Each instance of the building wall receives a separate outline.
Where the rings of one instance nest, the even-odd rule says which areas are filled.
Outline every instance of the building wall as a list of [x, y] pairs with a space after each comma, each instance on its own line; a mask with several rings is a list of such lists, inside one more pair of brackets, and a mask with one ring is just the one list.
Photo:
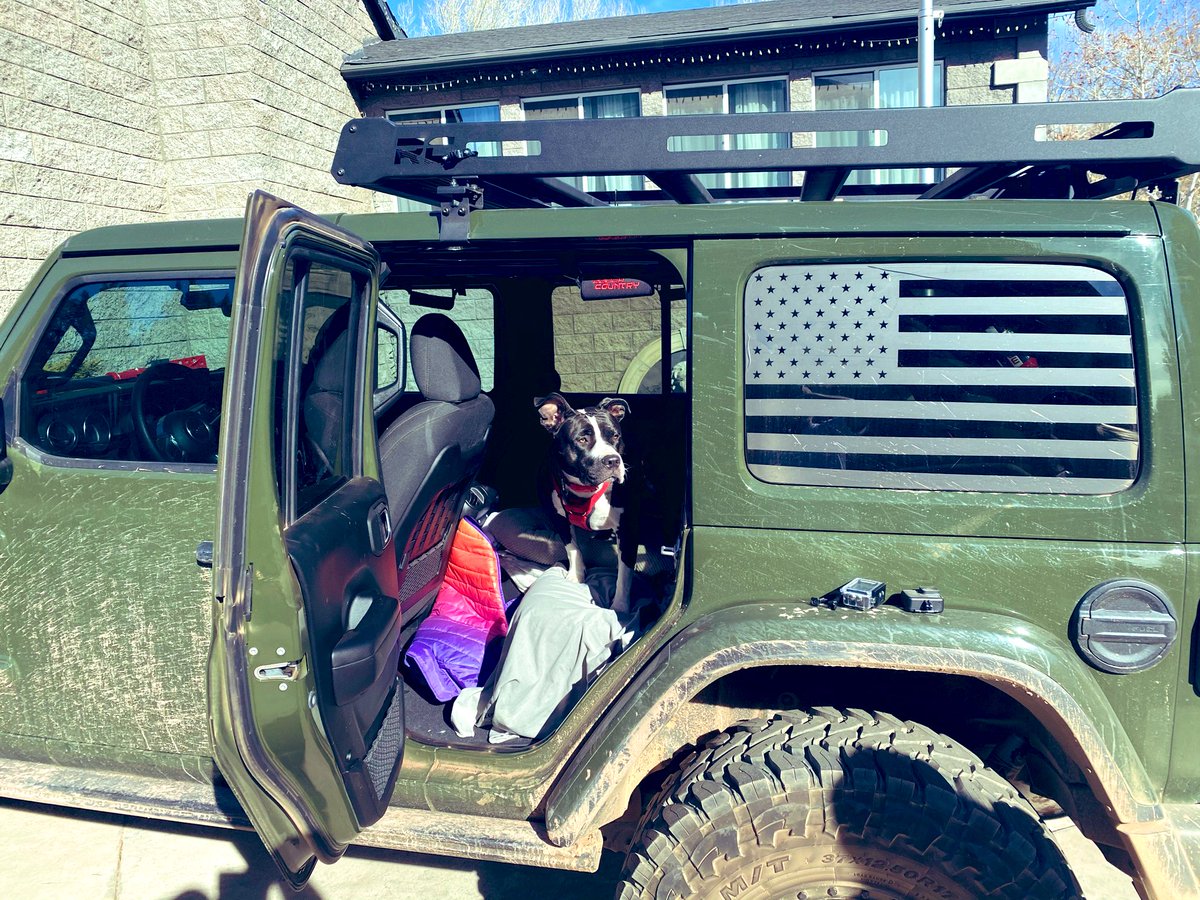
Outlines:
[[374, 34], [360, 0], [73, 0], [2, 0], [0, 20], [0, 280], [0, 314], [6, 312], [41, 261], [57, 243], [79, 230], [103, 225], [163, 219], [240, 216], [250, 190], [262, 187], [317, 211], [371, 211], [371, 194], [338, 186], [328, 172], [341, 124], [358, 113], [337, 71], [346, 55]]

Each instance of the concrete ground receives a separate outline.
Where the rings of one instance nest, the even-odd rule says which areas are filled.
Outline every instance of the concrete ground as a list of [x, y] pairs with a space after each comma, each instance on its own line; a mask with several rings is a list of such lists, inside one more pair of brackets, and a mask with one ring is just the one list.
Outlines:
[[[421, 900], [528, 900], [532, 897], [561, 897], [575, 900], [611, 898], [617, 875], [614, 859], [599, 874], [589, 875], [403, 853], [354, 848], [335, 867], [319, 866], [307, 890], [295, 895], [276, 878], [274, 867], [254, 834], [186, 826], [0, 800], [0, 897], [16, 900], [58, 900], [64, 898], [95, 900], [307, 900], [405, 900], [412, 897]], [[1088, 900], [1137, 900], [1129, 879], [1106, 864], [1097, 850], [1065, 819], [1050, 825], [1081, 880]]]

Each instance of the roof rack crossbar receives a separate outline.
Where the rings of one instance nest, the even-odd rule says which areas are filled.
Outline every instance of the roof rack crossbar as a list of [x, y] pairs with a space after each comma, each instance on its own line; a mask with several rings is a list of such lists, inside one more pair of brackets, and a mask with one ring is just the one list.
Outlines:
[[713, 198], [710, 192], [694, 174], [686, 173], [653, 171], [645, 174], [678, 204], [712, 203]]

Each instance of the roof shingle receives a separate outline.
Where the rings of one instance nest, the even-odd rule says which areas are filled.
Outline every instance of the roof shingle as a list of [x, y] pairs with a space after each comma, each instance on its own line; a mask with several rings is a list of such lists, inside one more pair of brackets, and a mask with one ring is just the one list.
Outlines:
[[[767, 0], [757, 3], [471, 32], [375, 43], [346, 58], [341, 72], [347, 80], [382, 74], [477, 67], [483, 64], [605, 53], [615, 50], [652, 49], [735, 40], [759, 36], [783, 36], [884, 25], [912, 21], [915, 29], [916, 0]], [[1093, 6], [1096, 0], [939, 0], [937, 6], [950, 18], [1065, 12]]]

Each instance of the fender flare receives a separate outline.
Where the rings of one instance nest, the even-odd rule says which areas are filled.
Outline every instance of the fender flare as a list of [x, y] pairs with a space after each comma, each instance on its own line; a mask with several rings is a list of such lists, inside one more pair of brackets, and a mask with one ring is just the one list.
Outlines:
[[[651, 658], [595, 725], [549, 791], [544, 807], [547, 838], [556, 845], [568, 845], [596, 826], [608, 800], [622, 790], [625, 796], [645, 773], [638, 766], [640, 752], [678, 709], [719, 678], [740, 669], [773, 665], [814, 665], [938, 672], [975, 678], [1002, 690], [1031, 712], [1084, 770], [1090, 786], [1116, 823], [1137, 823], [1150, 832], [1165, 827], [1163, 812], [1141, 760], [1094, 677], [1066, 643], [1043, 628], [999, 614], [951, 609], [939, 616], [921, 619], [922, 627], [911, 627], [911, 614], [885, 608], [871, 615], [836, 615], [804, 605], [749, 604], [715, 612], [687, 624]], [[890, 640], [904, 623], [904, 641]], [[818, 616], [801, 629], [795, 620]]]

